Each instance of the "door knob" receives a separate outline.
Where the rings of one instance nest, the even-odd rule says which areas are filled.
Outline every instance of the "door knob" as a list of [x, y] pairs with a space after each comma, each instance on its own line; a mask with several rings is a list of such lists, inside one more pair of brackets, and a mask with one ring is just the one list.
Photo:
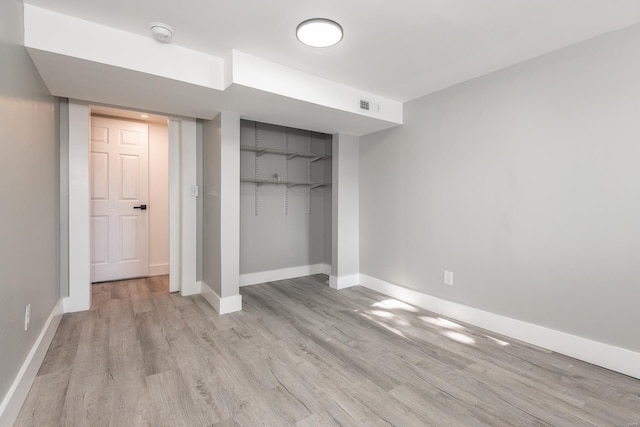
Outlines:
[[132, 208], [136, 209], [147, 210], [147, 205], [145, 204], [143, 204], [139, 206], [135, 206]]

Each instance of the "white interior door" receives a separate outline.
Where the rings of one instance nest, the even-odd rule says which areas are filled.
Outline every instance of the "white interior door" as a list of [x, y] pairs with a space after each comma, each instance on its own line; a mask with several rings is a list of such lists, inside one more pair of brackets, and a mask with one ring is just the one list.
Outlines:
[[91, 281], [96, 282], [146, 276], [149, 272], [149, 223], [147, 210], [148, 196], [148, 126], [145, 124], [101, 117], [91, 117], [90, 187], [91, 199]]

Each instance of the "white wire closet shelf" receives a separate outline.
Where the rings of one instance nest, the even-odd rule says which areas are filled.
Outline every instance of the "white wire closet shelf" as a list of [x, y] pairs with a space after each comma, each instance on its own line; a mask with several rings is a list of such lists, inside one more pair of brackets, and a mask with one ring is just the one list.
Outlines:
[[285, 185], [289, 188], [297, 186], [307, 186], [311, 188], [311, 189], [324, 186], [330, 186], [332, 183], [327, 183], [304, 181], [294, 181], [271, 179], [268, 180], [266, 179], [243, 178], [239, 181], [246, 183], [253, 183], [259, 185]]
[[331, 155], [298, 152], [280, 149], [268, 148], [264, 147], [260, 147], [245, 145], [241, 145], [240, 148], [242, 151], [255, 152], [257, 156], [265, 154], [273, 154], [284, 155], [291, 159], [298, 157], [309, 158], [312, 163], [318, 160], [331, 157]]

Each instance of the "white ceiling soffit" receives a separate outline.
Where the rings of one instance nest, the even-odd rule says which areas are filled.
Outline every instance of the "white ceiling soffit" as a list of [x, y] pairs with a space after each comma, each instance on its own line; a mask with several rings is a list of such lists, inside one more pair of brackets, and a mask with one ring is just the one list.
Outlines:
[[222, 92], [213, 89], [155, 75], [143, 73], [125, 68], [29, 48], [29, 52], [45, 83], [53, 95], [97, 103], [155, 112], [168, 115], [211, 119], [220, 111], [216, 100]]
[[[327, 0], [316, 2], [278, 0], [179, 0], [24, 0], [31, 4], [148, 37], [148, 23], [152, 21], [166, 22], [175, 28], [173, 43], [222, 58], [234, 49], [280, 64], [388, 98], [404, 102], [455, 84], [640, 21], [640, 0], [404, 0], [397, 2], [378, 0], [357, 1]], [[344, 38], [338, 45], [328, 49], [313, 49], [302, 45], [295, 37], [295, 28], [301, 21], [318, 17], [333, 19], [344, 27]]]
[[[221, 110], [238, 111], [244, 118], [331, 133], [343, 132], [361, 135], [402, 124], [402, 103], [391, 100], [234, 50], [223, 59], [175, 45], [158, 43], [150, 38], [82, 20], [25, 4], [25, 45], [48, 88], [54, 95], [93, 102], [181, 116], [211, 119]], [[369, 103], [369, 111], [361, 109], [361, 99]]]

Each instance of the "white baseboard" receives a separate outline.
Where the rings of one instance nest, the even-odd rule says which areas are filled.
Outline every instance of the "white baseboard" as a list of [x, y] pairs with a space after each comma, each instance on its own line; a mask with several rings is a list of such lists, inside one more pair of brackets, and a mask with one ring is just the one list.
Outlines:
[[236, 312], [242, 310], [242, 295], [236, 295], [222, 298], [203, 281], [202, 284], [202, 290], [201, 294], [217, 312], [221, 315]]
[[451, 318], [559, 353], [640, 379], [640, 353], [573, 335], [563, 332], [503, 316], [435, 297], [390, 283], [367, 275], [360, 274], [361, 285], [388, 296], [447, 317]]
[[57, 329], [63, 314], [63, 301], [59, 300], [48, 317], [38, 337], [26, 358], [13, 383], [2, 401], [0, 405], [0, 426], [9, 426], [13, 425], [34, 381]]
[[273, 281], [290, 279], [294, 278], [307, 276], [315, 274], [330, 274], [331, 266], [327, 264], [316, 264], [312, 265], [302, 266], [252, 273], [242, 274], [240, 276], [240, 286], [246, 286], [269, 282]]
[[334, 276], [330, 276], [329, 280], [329, 284], [331, 288], [338, 290], [356, 286], [360, 284], [360, 274], [354, 274], [352, 275], [347, 275], [338, 277]]
[[184, 283], [182, 287], [180, 290], [180, 294], [183, 296], [188, 296], [192, 295], [201, 294], [202, 290], [202, 283], [204, 282], [198, 281], [187, 286], [186, 287]]
[[169, 263], [165, 263], [167, 264], [159, 264], [149, 265], [149, 276], [169, 275], [170, 271], [169, 267]]
[[85, 288], [80, 289], [80, 286], [77, 286], [78, 290], [73, 296], [69, 296], [62, 299], [64, 313], [71, 313], [75, 312], [86, 311], [90, 309], [91, 303], [91, 284], [92, 283], [88, 282]]

